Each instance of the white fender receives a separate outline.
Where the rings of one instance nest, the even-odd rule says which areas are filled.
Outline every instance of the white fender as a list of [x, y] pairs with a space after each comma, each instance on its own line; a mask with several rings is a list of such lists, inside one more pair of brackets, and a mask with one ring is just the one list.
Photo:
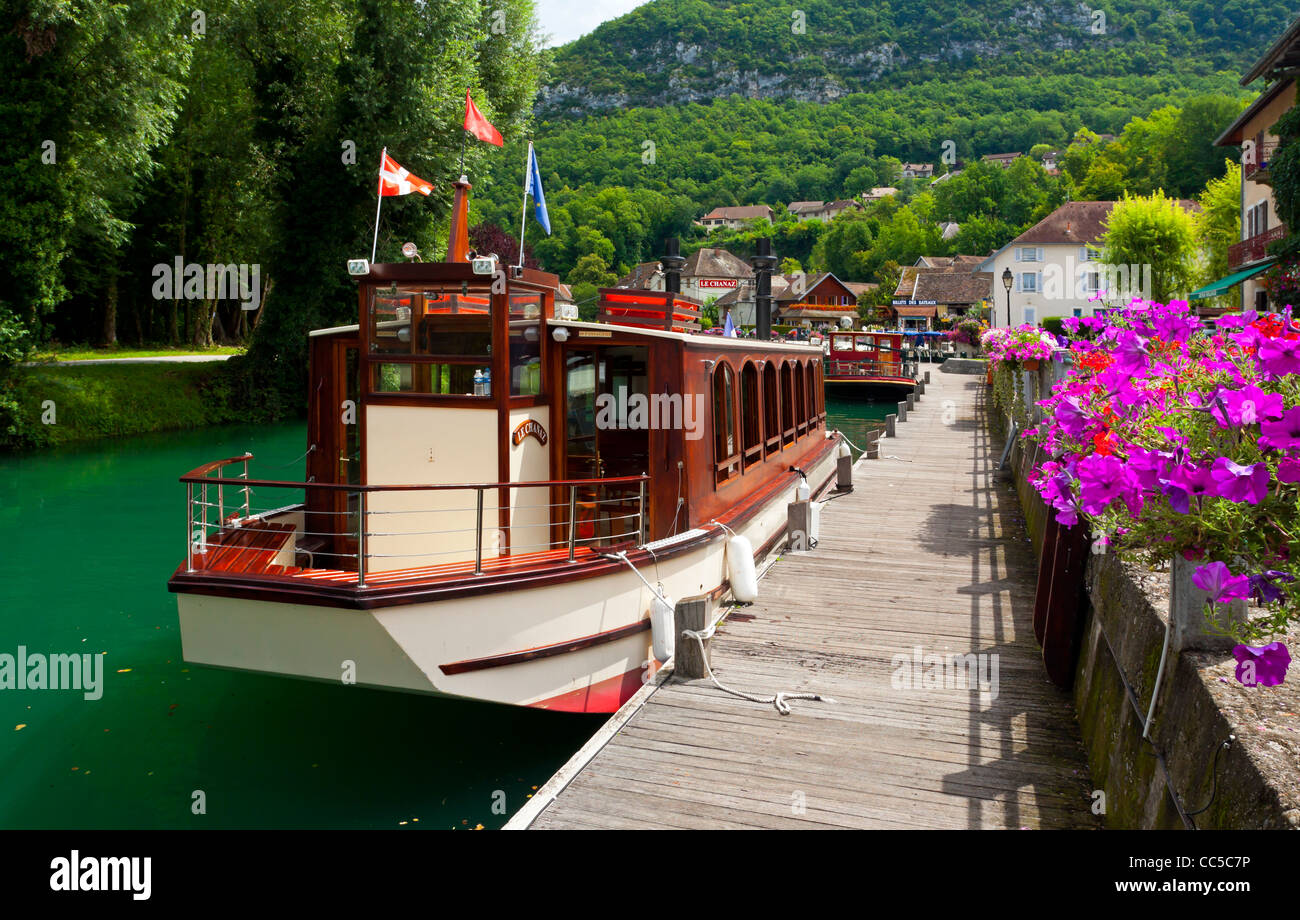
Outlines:
[[666, 603], [655, 595], [652, 600], [651, 613], [652, 641], [654, 657], [662, 664], [666, 662], [674, 655], [675, 625], [674, 606]]
[[836, 454], [837, 458], [851, 457], [851, 452], [849, 447], [845, 440], [841, 439], [838, 445]]
[[748, 539], [738, 534], [730, 538], [727, 544], [726, 553], [727, 570], [733, 596], [737, 601], [748, 603], [755, 601], [758, 595], [757, 575], [754, 563], [752, 545]]

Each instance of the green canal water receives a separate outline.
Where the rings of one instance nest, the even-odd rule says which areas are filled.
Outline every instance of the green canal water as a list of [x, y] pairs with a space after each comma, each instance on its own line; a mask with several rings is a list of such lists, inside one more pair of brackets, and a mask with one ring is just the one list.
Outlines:
[[[0, 460], [0, 653], [104, 654], [102, 697], [91, 701], [76, 691], [0, 689], [0, 828], [450, 828], [499, 827], [599, 726], [603, 717], [563, 714], [193, 667], [182, 661], [175, 602], [165, 583], [183, 555], [184, 492], [176, 477], [203, 462], [251, 450], [258, 474], [273, 478], [298, 478], [306, 430], [298, 423], [171, 433]], [[858, 443], [892, 406], [827, 398], [828, 421]], [[207, 813], [193, 813], [199, 792]]]

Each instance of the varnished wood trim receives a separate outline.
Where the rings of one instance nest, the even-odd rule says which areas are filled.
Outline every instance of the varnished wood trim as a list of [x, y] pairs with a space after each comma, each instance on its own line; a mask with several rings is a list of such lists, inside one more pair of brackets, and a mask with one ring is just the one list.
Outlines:
[[608, 643], [649, 630], [651, 626], [650, 620], [646, 619], [630, 625], [557, 644], [515, 652], [439, 665], [439, 669], [448, 676], [510, 665], [574, 652]]

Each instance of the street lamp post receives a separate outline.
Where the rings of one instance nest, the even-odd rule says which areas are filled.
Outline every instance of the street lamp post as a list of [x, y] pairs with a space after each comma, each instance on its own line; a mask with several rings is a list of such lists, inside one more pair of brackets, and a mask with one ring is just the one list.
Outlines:
[[1007, 296], [1007, 327], [1009, 328], [1011, 324], [1011, 315], [1010, 294], [1013, 284], [1013, 275], [1008, 267], [1002, 274], [1002, 280]]

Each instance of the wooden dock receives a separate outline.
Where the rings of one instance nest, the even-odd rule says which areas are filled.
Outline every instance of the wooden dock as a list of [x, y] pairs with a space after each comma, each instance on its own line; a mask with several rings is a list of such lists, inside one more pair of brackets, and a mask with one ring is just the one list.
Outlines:
[[[793, 701], [791, 715], [723, 693], [706, 680], [682, 682], [669, 676], [644, 689], [509, 822], [511, 828], [1096, 828], [1089, 776], [1071, 701], [1046, 680], [1031, 624], [1036, 569], [1013, 488], [993, 476], [1003, 446], [988, 436], [984, 378], [940, 373], [936, 364], [923, 397], [893, 438], [880, 441], [880, 459], [858, 461], [853, 492], [828, 502], [822, 513], [819, 544], [811, 553], [783, 555], [761, 580], [759, 602], [731, 613], [712, 642], [712, 668], [724, 684], [758, 695], [806, 690], [831, 696], [835, 703]], [[996, 693], [937, 665], [949, 655], [982, 655], [988, 677], [997, 668]], [[903, 661], [923, 663], [909, 675]], [[932, 686], [946, 675], [951, 686]]]

